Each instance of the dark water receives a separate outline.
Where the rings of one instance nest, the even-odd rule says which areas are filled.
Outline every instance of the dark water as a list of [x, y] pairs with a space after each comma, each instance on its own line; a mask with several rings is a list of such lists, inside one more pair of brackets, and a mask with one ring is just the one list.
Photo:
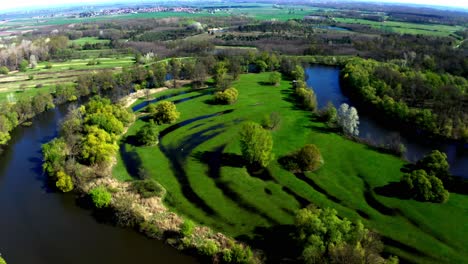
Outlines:
[[[411, 161], [416, 161], [434, 149], [438, 149], [447, 153], [451, 169], [452, 174], [468, 178], [468, 144], [456, 143], [440, 142], [422, 137], [416, 137], [403, 134], [395, 129], [390, 129], [381, 125], [381, 122], [377, 122], [374, 117], [371, 117], [357, 107], [360, 119], [359, 129], [361, 138], [371, 139], [373, 142], [384, 143], [388, 142], [394, 138], [400, 138], [402, 143], [406, 146], [407, 150], [405, 158]], [[319, 108], [324, 107], [330, 101], [337, 107], [344, 102], [353, 105], [347, 97], [342, 92], [339, 81], [339, 68], [336, 67], [322, 66], [315, 65], [307, 68], [306, 67], [307, 83], [308, 87], [313, 87], [317, 97]]]
[[69, 263], [81, 264], [86, 263], [120, 263], [124, 264], [133, 263], [196, 263], [195, 259], [184, 255], [175, 249], [156, 240], [151, 240], [136, 232], [99, 223], [92, 217], [91, 212], [77, 206], [73, 194], [54, 193], [45, 186], [45, 178], [41, 169], [41, 158], [40, 146], [56, 136], [58, 123], [67, 109], [63, 106], [38, 116], [31, 127], [19, 128], [14, 131], [10, 144], [0, 156], [0, 253], [10, 263], [58, 264]]

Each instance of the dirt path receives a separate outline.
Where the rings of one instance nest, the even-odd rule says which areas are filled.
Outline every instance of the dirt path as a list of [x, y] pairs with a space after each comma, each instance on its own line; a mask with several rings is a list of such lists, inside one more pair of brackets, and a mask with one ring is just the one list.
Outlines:
[[153, 94], [169, 89], [166, 87], [160, 87], [162, 88], [146, 89], [140, 90], [136, 92], [122, 98], [121, 101], [126, 108], [130, 107], [133, 103], [134, 103], [140, 98], [147, 95], [148, 94]]

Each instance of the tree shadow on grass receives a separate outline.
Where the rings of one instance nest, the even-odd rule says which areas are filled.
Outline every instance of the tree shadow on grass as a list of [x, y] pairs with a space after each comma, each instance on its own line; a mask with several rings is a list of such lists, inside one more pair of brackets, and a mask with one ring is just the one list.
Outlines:
[[256, 83], [260, 84], [258, 85], [265, 86], [269, 86], [273, 88], [278, 86], [273, 85], [269, 82], [264, 81], [260, 81]]
[[261, 249], [264, 253], [268, 263], [286, 263], [295, 260], [301, 253], [301, 247], [298, 246], [293, 236], [295, 229], [293, 225], [276, 225], [272, 227], [257, 227], [254, 231], [254, 237], [240, 236], [236, 238], [247, 243], [255, 248]]
[[388, 197], [392, 197], [402, 199], [410, 199], [411, 197], [408, 190], [399, 182], [391, 182], [386, 185], [374, 188], [374, 192], [379, 195]]
[[343, 201], [341, 200], [335, 196], [334, 196], [329, 193], [324, 189], [317, 185], [312, 179], [308, 177], [303, 173], [295, 173], [294, 175], [299, 179], [305, 182], [313, 188], [313, 189], [327, 197], [327, 199], [328, 199], [336, 203], [340, 203]]

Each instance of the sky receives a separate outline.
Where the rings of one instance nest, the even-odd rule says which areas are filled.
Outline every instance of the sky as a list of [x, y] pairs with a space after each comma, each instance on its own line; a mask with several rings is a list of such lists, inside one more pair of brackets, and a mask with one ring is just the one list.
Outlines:
[[[89, 4], [103, 2], [113, 2], [109, 0], [49, 0], [45, 1], [29, 0], [0, 0], [0, 10], [5, 10], [15, 8], [19, 8], [43, 6], [45, 7], [50, 6], [62, 4], [69, 4], [74, 3]], [[468, 0], [385, 0], [383, 1], [374, 1], [377, 2], [389, 2], [408, 3], [430, 5], [460, 7], [468, 9]]]

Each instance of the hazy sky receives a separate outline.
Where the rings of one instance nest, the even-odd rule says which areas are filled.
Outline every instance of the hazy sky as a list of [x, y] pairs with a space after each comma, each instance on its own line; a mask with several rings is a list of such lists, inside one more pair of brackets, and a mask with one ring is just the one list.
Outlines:
[[[112, 2], [109, 0], [44, 0], [36, 1], [38, 0], [0, 0], [0, 10], [2, 10], [21, 7], [20, 8], [35, 6], [48, 6], [60, 4], [75, 3], [89, 3], [108, 2]], [[468, 8], [468, 0], [385, 0], [380, 2], [390, 2], [411, 3], [431, 5], [447, 6]], [[162, 0], [158, 2], [163, 2]]]

